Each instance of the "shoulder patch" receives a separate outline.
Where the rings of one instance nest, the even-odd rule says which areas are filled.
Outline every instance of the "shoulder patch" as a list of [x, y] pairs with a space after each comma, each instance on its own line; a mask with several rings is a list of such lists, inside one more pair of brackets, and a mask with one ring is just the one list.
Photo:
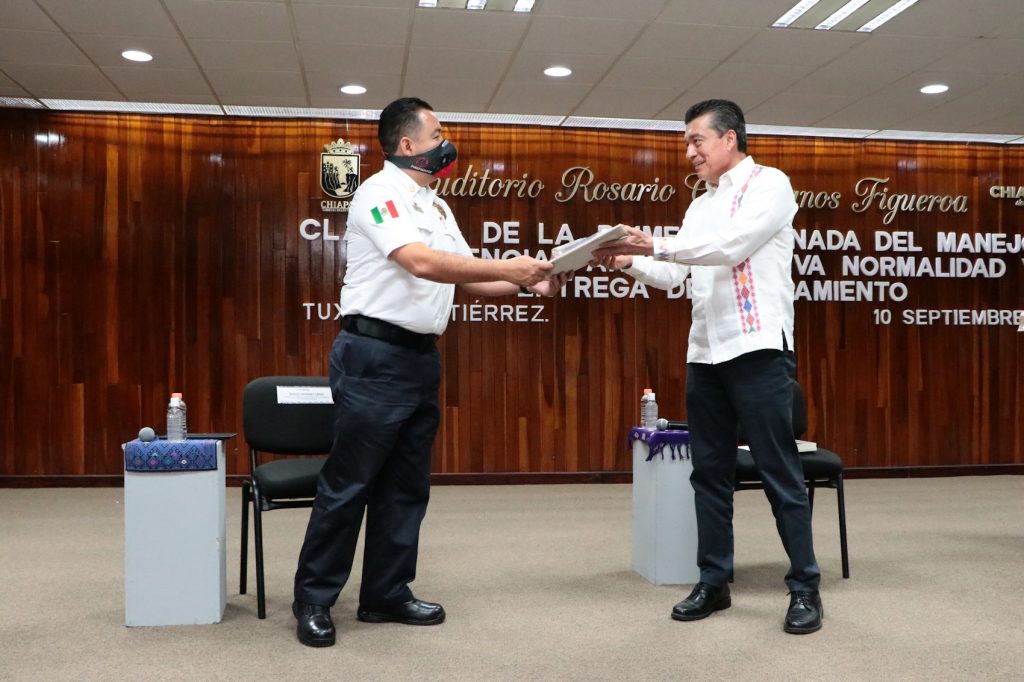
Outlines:
[[370, 212], [376, 224], [381, 224], [392, 218], [397, 218], [399, 214], [393, 201], [389, 200], [384, 204], [380, 206], [372, 208]]

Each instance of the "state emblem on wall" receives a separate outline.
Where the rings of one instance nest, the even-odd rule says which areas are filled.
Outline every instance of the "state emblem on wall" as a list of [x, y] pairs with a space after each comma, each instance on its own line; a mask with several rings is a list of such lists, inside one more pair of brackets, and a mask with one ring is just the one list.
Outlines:
[[347, 211], [349, 202], [347, 200], [354, 194], [360, 183], [360, 156], [353, 145], [340, 138], [336, 141], [324, 145], [324, 152], [320, 154], [320, 184], [323, 192], [335, 201], [321, 201], [321, 208], [326, 211]]

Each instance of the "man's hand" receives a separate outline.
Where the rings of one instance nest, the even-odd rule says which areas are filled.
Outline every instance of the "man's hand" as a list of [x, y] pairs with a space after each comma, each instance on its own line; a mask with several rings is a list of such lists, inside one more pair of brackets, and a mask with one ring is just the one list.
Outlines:
[[516, 285], [529, 287], [539, 283], [548, 277], [553, 266], [550, 262], [538, 260], [528, 256], [520, 256], [504, 261], [505, 269], [505, 275], [503, 279]]
[[653, 239], [641, 230], [623, 225], [619, 225], [615, 227], [625, 227], [629, 234], [619, 239], [607, 242], [593, 251], [594, 261], [601, 261], [613, 256], [623, 256], [642, 255], [649, 256], [653, 255]]
[[557, 275], [551, 276], [535, 285], [528, 287], [530, 291], [541, 296], [552, 297], [558, 293], [569, 279], [576, 273], [572, 272], [564, 272]]
[[633, 257], [622, 255], [620, 256], [609, 256], [604, 258], [592, 260], [589, 264], [592, 266], [601, 265], [607, 270], [611, 271], [620, 270], [632, 267], [633, 263]]

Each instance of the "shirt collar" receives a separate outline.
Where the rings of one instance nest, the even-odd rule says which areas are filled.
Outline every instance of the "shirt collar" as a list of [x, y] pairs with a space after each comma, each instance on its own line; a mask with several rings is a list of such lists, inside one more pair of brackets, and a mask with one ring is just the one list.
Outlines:
[[414, 201], [431, 203], [436, 195], [436, 190], [432, 185], [420, 186], [400, 168], [392, 162], [385, 160], [383, 169], [394, 182], [402, 189], [413, 195]]
[[754, 162], [751, 156], [747, 155], [741, 161], [728, 171], [722, 174], [719, 182], [719, 186], [723, 185], [723, 181], [727, 179], [731, 187], [732, 186], [738, 185], [744, 181], [753, 170]]

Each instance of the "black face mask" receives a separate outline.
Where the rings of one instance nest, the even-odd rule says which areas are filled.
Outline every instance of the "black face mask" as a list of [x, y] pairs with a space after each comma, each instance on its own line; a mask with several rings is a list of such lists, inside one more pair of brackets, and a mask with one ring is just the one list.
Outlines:
[[424, 153], [410, 156], [387, 155], [387, 159], [400, 168], [414, 170], [438, 177], [443, 177], [451, 171], [457, 158], [457, 151], [455, 147], [449, 140], [445, 139], [436, 147]]

